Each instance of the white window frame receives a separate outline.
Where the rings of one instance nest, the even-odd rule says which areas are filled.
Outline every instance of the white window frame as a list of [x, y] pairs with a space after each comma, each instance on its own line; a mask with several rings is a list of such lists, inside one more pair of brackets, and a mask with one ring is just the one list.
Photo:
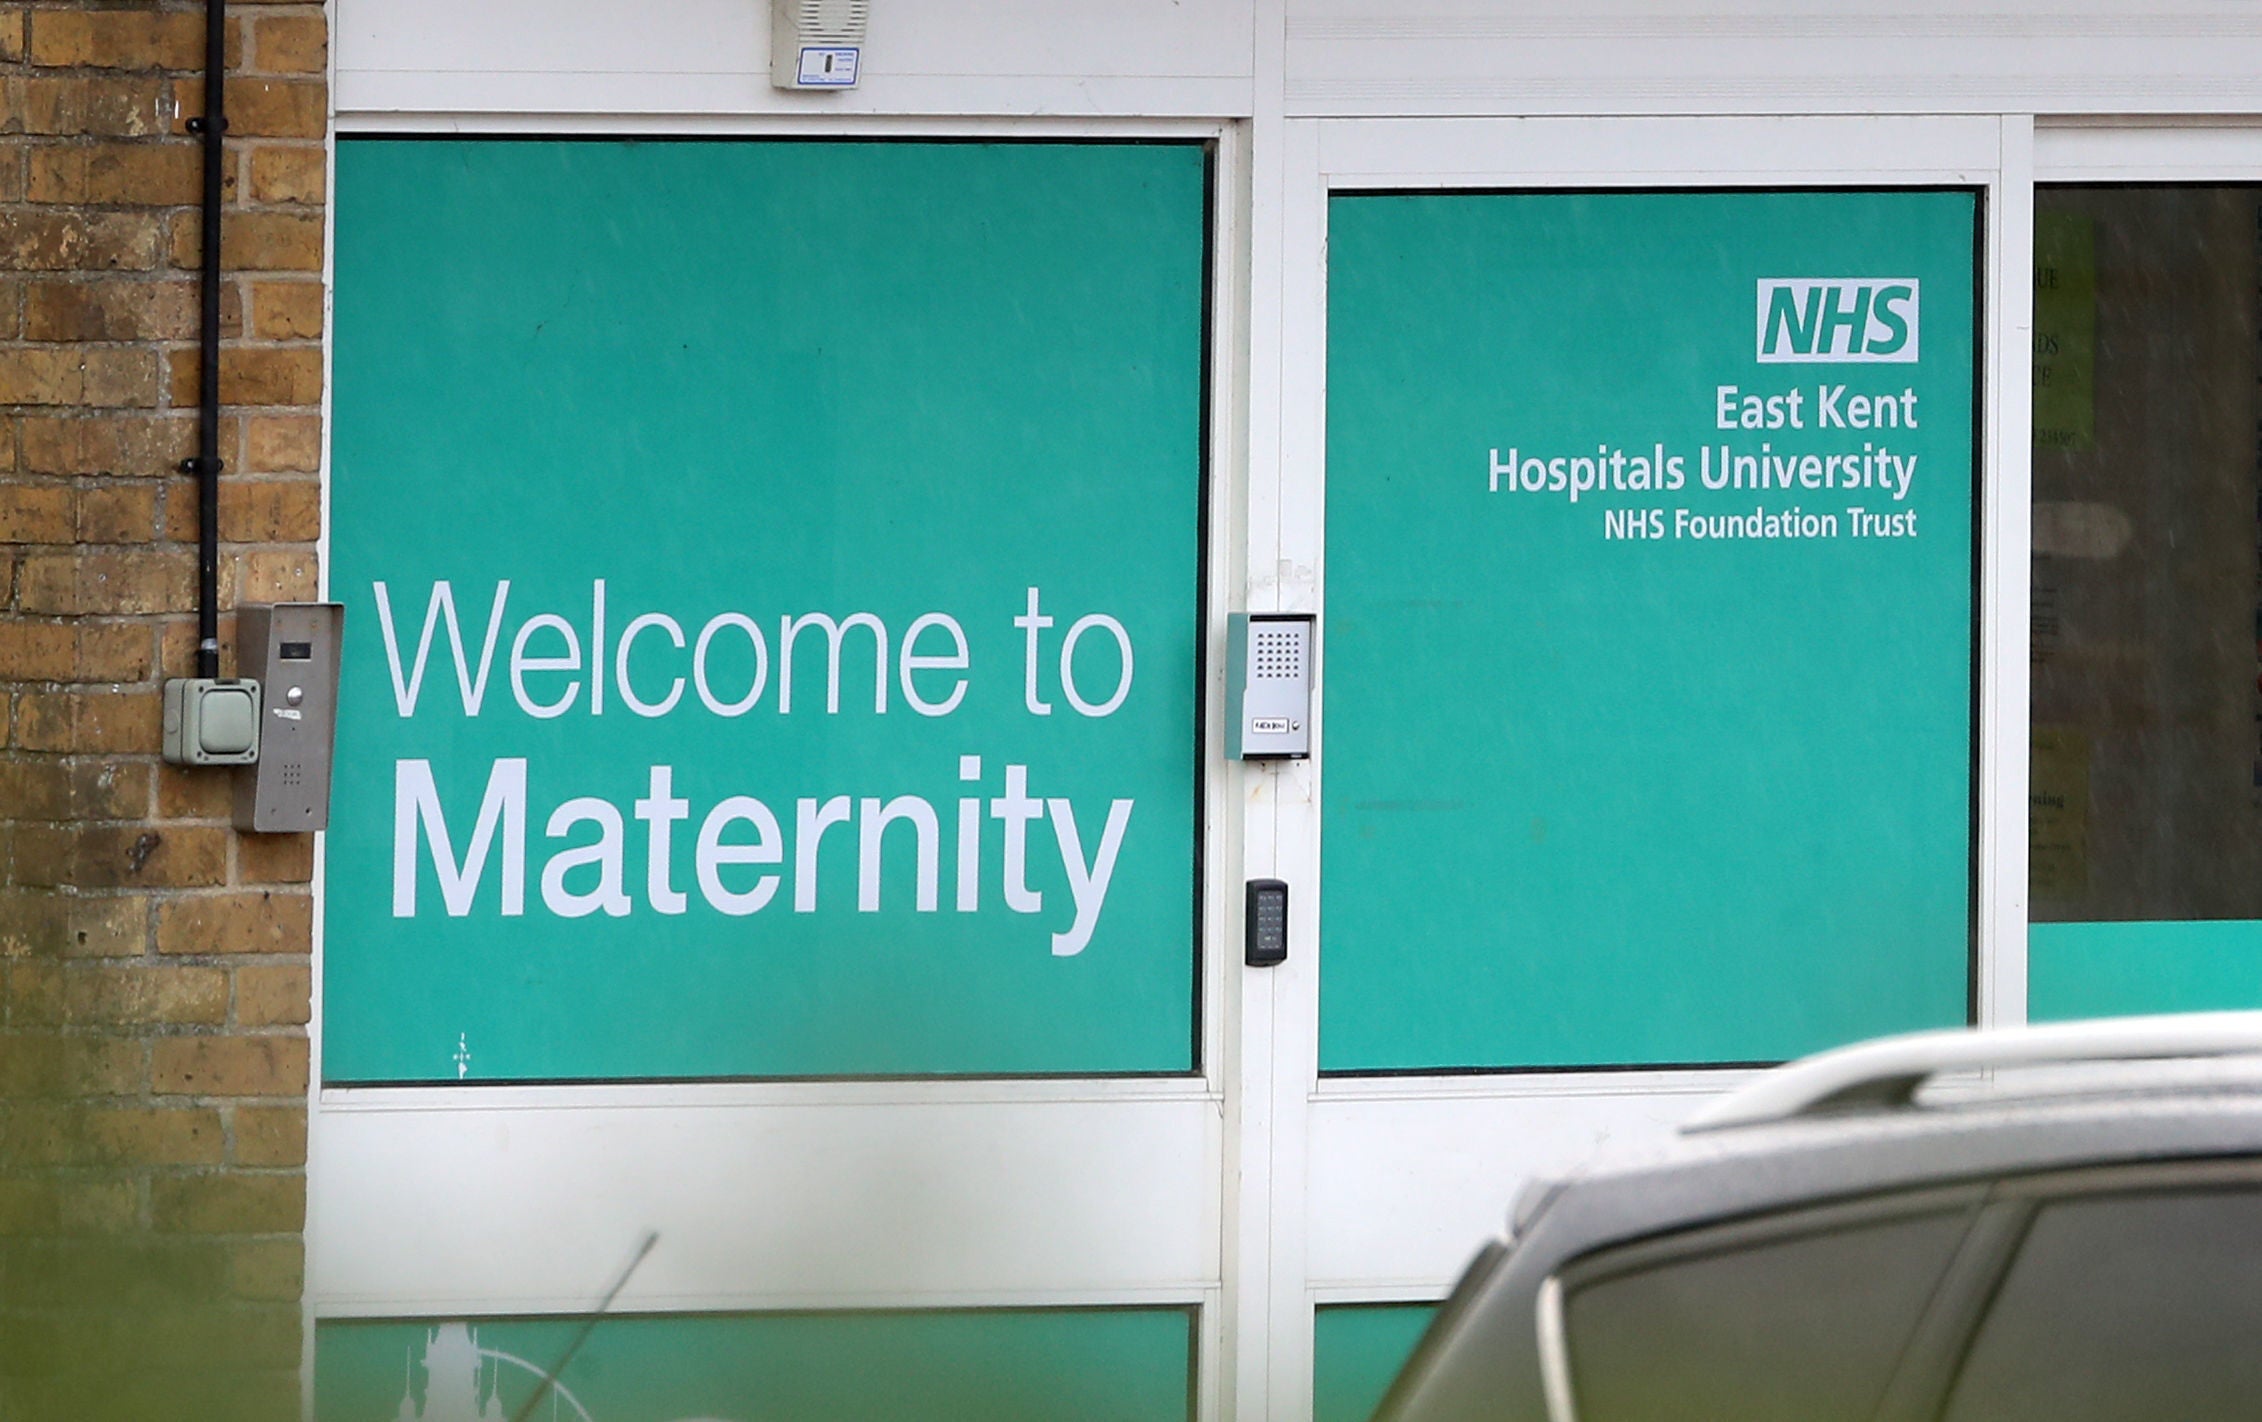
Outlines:
[[[326, 1088], [321, 1082], [325, 843], [316, 849], [302, 1407], [312, 1417], [316, 1327], [321, 1320], [571, 1314], [591, 1308], [649, 1228], [661, 1239], [612, 1306], [616, 1314], [810, 1309], [1157, 1306], [1198, 1309], [1192, 1363], [1198, 1417], [1221, 1416], [1226, 1287], [1221, 1244], [1234, 1149], [1226, 1105], [1241, 978], [1237, 925], [1241, 817], [1221, 739], [1225, 609], [1236, 604], [1243, 560], [1246, 231], [1247, 125], [1233, 120], [884, 117], [853, 113], [626, 116], [352, 111], [334, 116], [335, 133], [606, 137], [1165, 139], [1213, 142], [1208, 525], [1203, 743], [1204, 900], [1199, 935], [1200, 1073], [1179, 1077]], [[325, 368], [322, 596], [330, 591], [331, 378]], [[334, 292], [335, 202], [326, 206], [325, 293]]]

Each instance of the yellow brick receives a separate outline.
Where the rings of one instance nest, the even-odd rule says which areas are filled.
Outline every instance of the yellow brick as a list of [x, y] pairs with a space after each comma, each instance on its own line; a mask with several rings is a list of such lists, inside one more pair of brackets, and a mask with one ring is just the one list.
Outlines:
[[215, 1165], [224, 1158], [225, 1132], [218, 1112], [208, 1108], [174, 1107], [129, 1107], [89, 1112], [85, 1115], [83, 1130], [89, 1156], [102, 1163], [171, 1166]]
[[317, 14], [261, 16], [253, 20], [253, 49], [251, 67], [256, 71], [270, 73], [323, 73], [327, 66], [327, 25], [323, 15]]
[[254, 1037], [161, 1037], [151, 1047], [151, 1090], [158, 1094], [206, 1097], [303, 1097], [308, 1083], [307, 1040], [297, 1036], [258, 1036]]
[[152, 480], [125, 480], [82, 490], [79, 495], [78, 535], [81, 542], [92, 544], [136, 544], [149, 542], [157, 531], [157, 483]]
[[192, 553], [90, 550], [26, 557], [18, 581], [18, 606], [22, 612], [34, 615], [141, 615], [194, 608], [196, 563]]
[[[323, 139], [327, 134], [327, 84], [321, 79], [266, 79], [231, 75], [225, 90], [230, 139], [271, 138]], [[186, 132], [184, 119], [203, 113], [202, 85], [199, 79], [183, 78], [172, 81], [175, 132]]]
[[25, 287], [24, 330], [31, 341], [88, 341], [191, 340], [198, 334], [198, 292], [194, 281], [32, 281]]
[[0, 622], [0, 680], [142, 680], [149, 675], [149, 628], [121, 622], [32, 622], [32, 618]]
[[233, 787], [230, 777], [205, 770], [162, 765], [157, 768], [157, 816], [162, 819], [191, 819], [224, 820], [232, 817]]
[[240, 556], [237, 595], [238, 605], [313, 600], [317, 591], [316, 561], [312, 552], [255, 552]]
[[48, 836], [58, 843], [39, 843], [40, 835], [30, 827], [19, 827], [16, 857], [19, 876], [25, 883], [66, 883], [82, 889], [133, 887], [206, 887], [226, 882], [228, 832], [217, 827], [183, 826], [104, 825], [75, 826]]
[[322, 219], [318, 216], [289, 212], [258, 212], [227, 213], [222, 219], [223, 264], [230, 271], [320, 271], [322, 264]]
[[[304, 1288], [303, 1245], [295, 1239], [236, 1242], [230, 1246], [229, 1283], [231, 1294], [244, 1299], [282, 1301], [297, 1305]], [[242, 1112], [238, 1112], [239, 1161], [242, 1153]]]
[[113, 143], [93, 145], [48, 145], [32, 148], [25, 196], [32, 202], [165, 206], [189, 204], [201, 199], [202, 155], [194, 143], [183, 141], [163, 143]]
[[160, 224], [155, 214], [103, 212], [62, 212], [31, 210], [10, 213], [7, 222], [0, 225], [0, 268], [15, 270], [76, 271], [145, 271], [155, 267], [162, 248]]
[[36, 959], [0, 964], [0, 983], [5, 983], [4, 997], [11, 1026], [53, 1026], [64, 1022], [65, 986], [64, 971], [60, 964]]
[[54, 682], [75, 680], [78, 664], [78, 624], [74, 622], [40, 622], [24, 620], [0, 621], [0, 681]]
[[246, 466], [248, 472], [314, 472], [319, 469], [321, 449], [321, 422], [316, 416], [276, 416], [252, 415], [245, 420]]
[[32, 76], [22, 83], [20, 113], [25, 134], [78, 137], [101, 136], [136, 137], [165, 131], [164, 83], [156, 78]]
[[247, 891], [172, 899], [159, 904], [156, 937], [158, 952], [168, 955], [203, 955], [249, 953], [304, 955], [311, 951], [311, 899], [304, 893]]
[[112, 967], [91, 965], [74, 968], [67, 976], [66, 1000], [74, 1024], [123, 1024], [218, 1025], [226, 1021], [229, 993], [227, 975], [222, 969], [161, 964]]
[[[68, 957], [115, 957], [142, 954], [148, 947], [148, 897], [139, 895], [114, 895], [106, 896], [76, 896], [69, 900], [65, 915], [63, 950]], [[100, 783], [110, 772], [144, 769], [106, 763], [87, 767], [88, 777]], [[129, 783], [141, 786], [141, 802], [146, 804], [146, 776], [134, 776]], [[81, 789], [82, 800], [91, 792]]]
[[30, 16], [28, 51], [32, 64], [51, 67], [93, 67], [115, 69], [192, 69], [204, 63], [205, 33], [203, 17], [197, 12], [42, 10]]
[[[241, 406], [311, 406], [320, 402], [322, 367], [319, 347], [229, 347], [222, 348], [220, 394], [222, 404]], [[192, 406], [198, 401], [200, 360], [195, 349], [171, 352], [168, 356], [170, 398], [175, 406]]]
[[21, 421], [24, 472], [52, 474], [126, 474], [146, 477], [169, 473], [194, 450], [197, 440], [194, 410], [168, 415], [28, 416]]
[[221, 527], [228, 540], [244, 542], [313, 542], [320, 534], [320, 487], [313, 479], [242, 481], [222, 490]]
[[[71, 896], [0, 890], [0, 959], [34, 953], [76, 958], [116, 957], [141, 954], [147, 947], [147, 899], [130, 895]], [[49, 761], [44, 768], [62, 772], [60, 785], [47, 789], [69, 816], [77, 781], [86, 778], [92, 768], [80, 763]], [[15, 783], [9, 771], [26, 763], [0, 761], [0, 787]], [[33, 814], [46, 816], [46, 806], [36, 806]]]
[[237, 867], [240, 881], [249, 884], [302, 885], [311, 881], [313, 864], [313, 836], [309, 834], [244, 834], [237, 841]]
[[156, 1178], [151, 1183], [151, 1221], [162, 1232], [232, 1235], [296, 1233], [303, 1226], [305, 1179], [300, 1174], [250, 1175], [214, 1174]]
[[302, 964], [248, 964], [235, 969], [235, 1021], [244, 1027], [299, 1026], [307, 1023], [310, 1015], [311, 979], [309, 968]]
[[0, 483], [0, 542], [58, 544], [71, 542], [75, 536], [76, 502], [73, 489], [69, 485]]
[[18, 699], [16, 743], [25, 750], [81, 754], [110, 752], [149, 753], [157, 748], [161, 722], [161, 704], [158, 692], [26, 692]]
[[103, 1181], [99, 1182], [74, 1182], [60, 1202], [59, 1227], [67, 1233], [88, 1234], [120, 1234], [136, 1229], [138, 1222], [138, 1193], [132, 1181]]
[[0, 350], [0, 404], [63, 406], [122, 406], [146, 408], [157, 404], [159, 363], [155, 352], [131, 347], [34, 348]]
[[252, 201], [265, 204], [321, 204], [326, 196], [326, 162], [323, 147], [261, 143], [252, 148], [250, 159], [250, 177]]
[[85, 1099], [123, 1095], [140, 1090], [146, 1083], [147, 1043], [131, 1040], [85, 1036], [61, 1038], [22, 1034], [12, 1040], [8, 1052], [0, 1052], [0, 1097]]
[[324, 323], [323, 288], [317, 282], [267, 282], [257, 284], [252, 288], [253, 331], [260, 338], [276, 340], [319, 339]]

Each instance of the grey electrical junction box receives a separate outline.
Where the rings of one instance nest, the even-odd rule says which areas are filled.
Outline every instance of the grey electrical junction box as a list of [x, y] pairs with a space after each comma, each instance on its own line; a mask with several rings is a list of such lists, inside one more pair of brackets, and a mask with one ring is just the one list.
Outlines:
[[1228, 656], [1227, 757], [1233, 759], [1305, 758], [1309, 756], [1313, 675], [1312, 648], [1315, 620], [1311, 614], [1279, 613], [1237, 613], [1229, 618]]
[[187, 766], [250, 765], [258, 760], [261, 689], [256, 679], [183, 678], [166, 681], [163, 693], [163, 758], [170, 763]]
[[237, 771], [233, 820], [238, 828], [266, 832], [313, 831], [327, 827], [332, 772], [343, 605], [334, 602], [245, 606], [238, 614], [238, 668], [264, 688], [258, 761]]

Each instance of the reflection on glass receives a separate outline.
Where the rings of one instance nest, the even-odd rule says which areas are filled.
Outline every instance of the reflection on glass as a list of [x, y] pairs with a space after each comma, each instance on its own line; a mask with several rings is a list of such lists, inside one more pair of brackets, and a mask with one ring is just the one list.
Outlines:
[[2247, 186], [2043, 187], [2036, 196], [2030, 870], [2035, 921], [2262, 919], [2262, 702], [2257, 693], [2262, 594], [2258, 587], [2257, 461], [2262, 454], [2257, 395], [2258, 232], [2262, 232], [2262, 189]]

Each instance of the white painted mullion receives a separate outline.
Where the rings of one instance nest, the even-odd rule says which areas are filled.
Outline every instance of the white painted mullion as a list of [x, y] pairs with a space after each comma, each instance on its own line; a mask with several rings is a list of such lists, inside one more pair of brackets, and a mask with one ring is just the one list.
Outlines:
[[1325, 757], [1324, 699], [1327, 637], [1321, 576], [1324, 513], [1326, 298], [1325, 225], [1326, 180], [1321, 161], [1323, 124], [1300, 120], [1287, 125], [1282, 262], [1286, 286], [1281, 333], [1283, 392], [1279, 477], [1283, 493], [1277, 559], [1270, 578], [1271, 609], [1322, 613], [1315, 666], [1311, 760], [1277, 762], [1267, 773], [1277, 812], [1276, 875], [1289, 883], [1289, 959], [1270, 971], [1277, 996], [1278, 1025], [1274, 1047], [1273, 1242], [1270, 1335], [1270, 1419], [1305, 1422], [1312, 1410], [1313, 1316], [1309, 1283], [1311, 1102], [1318, 1080], [1320, 837], [1319, 768]]
[[[1227, 931], [1217, 945], [1229, 985], [1222, 1005], [1236, 1029], [1225, 1051], [1228, 1068], [1223, 1266], [1225, 1311], [1216, 1366], [1226, 1382], [1220, 1415], [1231, 1422], [1262, 1422], [1273, 1415], [1268, 1323], [1274, 1284], [1276, 1089], [1279, 1021], [1275, 971], [1244, 966], [1239, 932]], [[1283, 195], [1288, 170], [1281, 97], [1284, 80], [1285, 0], [1259, 0], [1252, 10], [1253, 116], [1248, 124], [1245, 385], [1241, 402], [1246, 422], [1242, 555], [1232, 573], [1235, 610], [1270, 608], [1268, 581], [1279, 560], [1285, 360], [1283, 308], [1289, 289], [1278, 256], [1284, 244]], [[1237, 909], [1246, 878], [1277, 874], [1277, 810], [1269, 774], [1260, 764], [1230, 762], [1224, 780], [1240, 813], [1239, 874], [1214, 883], [1211, 896]]]
[[2030, 115], [2003, 117], [2000, 172], [1991, 189], [1987, 225], [1985, 350], [1980, 364], [1987, 386], [1981, 433], [1979, 694], [1978, 835], [1978, 1020], [1988, 1026], [2019, 1024], [2027, 1020], [2029, 699], [2031, 610], [2031, 355], [2033, 327], [2034, 122]]

